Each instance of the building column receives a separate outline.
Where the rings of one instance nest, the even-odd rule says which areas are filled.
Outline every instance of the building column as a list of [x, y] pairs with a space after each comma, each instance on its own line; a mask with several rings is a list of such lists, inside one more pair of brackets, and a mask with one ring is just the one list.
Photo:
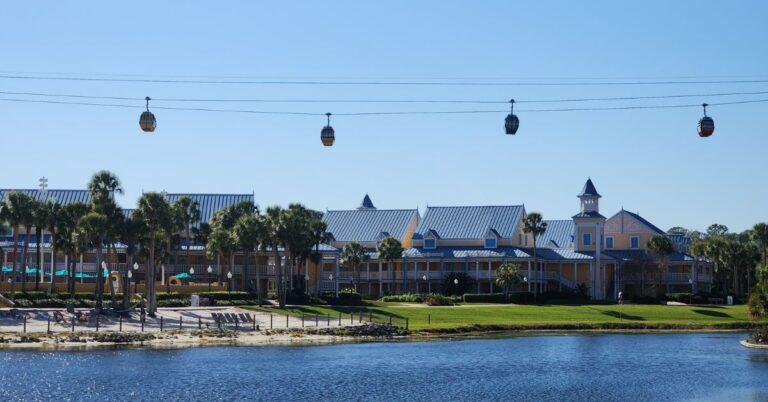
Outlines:
[[573, 264], [573, 270], [574, 286], [577, 287], [578, 287], [579, 283], [578, 282], [578, 264], [579, 263], [575, 262]]
[[382, 263], [379, 259], [378, 265], [379, 275], [379, 291], [378, 298], [382, 297], [383, 293], [383, 276]]
[[370, 262], [366, 262], [367, 281], [368, 283], [368, 296], [371, 296], [372, 291], [372, 287], [370, 273]]
[[427, 289], [428, 293], [431, 293], [431, 286], [430, 267], [430, 263], [429, 259], [427, 259], [426, 266], [427, 285]]
[[[81, 285], [83, 282], [82, 272], [83, 270], [83, 254], [80, 254], [79, 263], [79, 269], [81, 276]], [[146, 283], [146, 280], [145, 281]]]
[[339, 256], [340, 255], [336, 254], [334, 260], [334, 286], [335, 296], [338, 297], [339, 287], [339, 276], [340, 272], [339, 267]]
[[530, 259], [527, 263], [527, 274], [528, 272], [527, 279], [528, 277], [527, 286], [527, 290], [530, 294], [531, 290], [531, 283], [533, 280], [531, 273], [531, 263]]

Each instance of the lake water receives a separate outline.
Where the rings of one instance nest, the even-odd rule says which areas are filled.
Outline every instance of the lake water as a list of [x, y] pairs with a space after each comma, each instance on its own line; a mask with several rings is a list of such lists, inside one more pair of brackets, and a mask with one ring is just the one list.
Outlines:
[[311, 346], [219, 347], [155, 350], [127, 349], [74, 352], [0, 351], [0, 399], [107, 400], [416, 400], [531, 400], [582, 401], [747, 400], [768, 401], [768, 351], [748, 350], [737, 343], [745, 334], [654, 334], [650, 335], [561, 335], [423, 342], [396, 342]]

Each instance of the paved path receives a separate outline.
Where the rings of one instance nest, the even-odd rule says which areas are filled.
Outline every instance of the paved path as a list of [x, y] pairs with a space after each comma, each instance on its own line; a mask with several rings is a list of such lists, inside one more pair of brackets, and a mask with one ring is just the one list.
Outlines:
[[[147, 317], [144, 326], [144, 332], [161, 331], [161, 317], [163, 330], [193, 330], [219, 327], [211, 313], [222, 314], [226, 313], [239, 315], [248, 314], [262, 330], [272, 328], [339, 327], [339, 317], [318, 316], [316, 321], [315, 316], [306, 316], [302, 326], [301, 317], [289, 317], [286, 322], [286, 316], [246, 310], [235, 307], [201, 307], [199, 308], [159, 308], [155, 318]], [[43, 308], [25, 309], [16, 309], [16, 317], [10, 316], [12, 309], [0, 309], [0, 333], [16, 332], [20, 333], [24, 331], [24, 321], [21, 317], [26, 316], [26, 332], [46, 332], [50, 321], [50, 329], [54, 332], [72, 332], [72, 318], [76, 316], [63, 309], [47, 309]], [[118, 331], [120, 327], [120, 318], [103, 315], [99, 317], [98, 331]], [[134, 313], [129, 317], [123, 318], [122, 327], [123, 332], [138, 332], [142, 330], [139, 313]], [[81, 322], [75, 319], [75, 331], [97, 331], [95, 317], [86, 322]], [[236, 326], [241, 330], [253, 330], [254, 322], [241, 322]], [[55, 312], [61, 313], [64, 318], [62, 323], [55, 323]], [[221, 323], [221, 328], [235, 329], [236, 323]], [[341, 320], [341, 326], [351, 325], [348, 316]], [[92, 309], [76, 309], [76, 313], [88, 314]]]

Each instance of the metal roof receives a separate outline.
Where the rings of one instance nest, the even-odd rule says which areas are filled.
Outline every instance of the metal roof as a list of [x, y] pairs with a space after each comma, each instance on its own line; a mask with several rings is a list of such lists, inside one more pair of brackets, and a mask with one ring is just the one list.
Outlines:
[[409, 258], [420, 258], [424, 259], [431, 258], [445, 258], [452, 259], [475, 258], [504, 258], [511, 259], [522, 258], [520, 259], [530, 258], [530, 254], [521, 249], [513, 247], [500, 247], [493, 249], [486, 249], [482, 247], [440, 247], [433, 249], [425, 249], [420, 247], [418, 248], [410, 248], [404, 251], [404, 257]]
[[589, 177], [583, 188], [580, 194], [578, 194], [578, 197], [589, 196], [601, 197], [601, 196], [597, 191], [593, 183]]
[[360, 206], [359, 205], [358, 209], [376, 209], [370, 198], [368, 194], [365, 194]]
[[541, 235], [537, 238], [537, 247], [558, 248], [573, 248], [573, 236], [575, 229], [575, 223], [571, 220], [545, 220], [547, 227], [545, 233]]
[[596, 211], [590, 211], [588, 212], [581, 212], [573, 216], [572, 218], [601, 218], [605, 219], [605, 217], [598, 212]]
[[[651, 253], [645, 250], [606, 250], [605, 253], [616, 259], [627, 262], [632, 261], [654, 261], [658, 259], [658, 257]], [[676, 251], [667, 258], [671, 262], [691, 262], [695, 261], [695, 257]]]
[[[593, 260], [595, 257], [595, 252], [591, 251], [576, 251], [571, 248], [558, 248], [548, 249], [537, 248], [537, 258], [540, 258], [544, 260], [552, 260], [556, 261], [561, 260]], [[601, 253], [601, 258], [608, 260], [613, 259], [604, 253]], [[532, 254], [532, 250], [528, 252]]]
[[42, 191], [38, 189], [0, 189], [0, 199], [6, 199], [7, 194], [14, 192], [25, 193], [37, 201], [44, 202], [48, 200], [54, 200], [63, 205], [77, 202], [81, 202], [87, 205], [90, 201], [90, 193], [86, 190], [63, 190], [49, 189], [45, 191]]
[[[201, 222], [209, 222], [211, 218], [217, 211], [244, 201], [254, 203], [254, 198], [253, 194], [193, 194], [177, 193], [166, 195], [167, 200], [172, 204], [183, 196], [187, 196], [198, 203], [201, 217]], [[192, 226], [196, 226], [199, 222], [195, 222]]]
[[621, 210], [635, 219], [647, 226], [655, 232], [660, 235], [664, 235], [665, 231], [662, 230], [648, 221], [638, 214], [630, 212], [631, 211]]
[[414, 219], [418, 221], [419, 215], [417, 209], [387, 210], [365, 209], [347, 210], [327, 211], [324, 215], [323, 220], [328, 226], [327, 231], [331, 233], [335, 241], [344, 242], [352, 241], [361, 242], [373, 242], [377, 241], [381, 233], [385, 232], [402, 241]]
[[691, 238], [685, 235], [681, 234], [668, 234], [666, 235], [673, 243], [681, 245], [690, 245], [691, 243]]
[[414, 238], [422, 238], [427, 231], [434, 230], [441, 239], [482, 239], [490, 228], [494, 230], [503, 238], [511, 238], [515, 233], [515, 229], [524, 215], [524, 207], [520, 205], [514, 206], [469, 206], [447, 207], [427, 207], [424, 218], [417, 229]]

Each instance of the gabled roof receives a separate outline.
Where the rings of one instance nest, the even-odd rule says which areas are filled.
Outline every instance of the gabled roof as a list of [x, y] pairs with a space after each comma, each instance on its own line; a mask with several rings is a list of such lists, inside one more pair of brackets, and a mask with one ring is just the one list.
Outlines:
[[575, 225], [573, 220], [545, 220], [547, 227], [545, 233], [541, 235], [537, 238], [537, 248], [545, 247], [550, 248], [573, 248], [573, 236], [575, 229]]
[[421, 238], [429, 229], [437, 231], [442, 239], [483, 239], [489, 227], [494, 228], [499, 235], [504, 238], [511, 238], [514, 234], [517, 226], [524, 214], [524, 207], [520, 205], [514, 206], [470, 206], [448, 207], [428, 207], [425, 213], [424, 218], [417, 229], [414, 238]]
[[597, 191], [593, 183], [589, 177], [578, 197], [589, 196], [601, 197], [601, 196]]
[[[658, 257], [651, 253], [645, 250], [605, 250], [604, 253], [616, 259], [627, 262], [636, 261], [654, 261], [658, 259]], [[695, 258], [689, 255], [675, 251], [668, 257], [668, 261], [673, 262], [686, 262], [695, 261]]]
[[683, 234], [668, 234], [666, 235], [674, 244], [685, 245], [690, 245], [691, 243], [691, 238]]
[[353, 241], [360, 242], [375, 242], [381, 233], [385, 232], [402, 241], [406, 234], [411, 223], [414, 219], [418, 220], [418, 211], [414, 209], [390, 210], [366, 209], [352, 210], [327, 211], [322, 219], [328, 226], [327, 231], [331, 233], [336, 241], [345, 242]]
[[664, 231], [659, 228], [648, 221], [638, 214], [634, 213], [624, 210], [621, 211], [625, 212], [633, 218], [637, 220], [643, 224], [647, 226], [655, 232], [660, 235], [664, 235], [665, 233]]
[[370, 198], [368, 194], [366, 194], [363, 199], [360, 206], [359, 205], [358, 209], [376, 209]]
[[238, 204], [243, 201], [254, 202], [254, 198], [253, 194], [198, 194], [170, 193], [166, 195], [167, 200], [172, 204], [183, 196], [187, 196], [198, 203], [200, 212], [201, 220], [192, 225], [196, 226], [201, 222], [209, 222], [214, 213], [229, 206]]
[[14, 192], [25, 193], [37, 201], [44, 202], [48, 200], [54, 200], [63, 205], [77, 202], [81, 202], [87, 205], [90, 201], [90, 193], [86, 190], [62, 190], [50, 189], [44, 192], [37, 189], [0, 189], [0, 199], [4, 200], [7, 194]]
[[587, 212], [581, 212], [573, 216], [572, 218], [601, 218], [605, 219], [605, 217], [598, 212], [596, 211], [589, 211]]

